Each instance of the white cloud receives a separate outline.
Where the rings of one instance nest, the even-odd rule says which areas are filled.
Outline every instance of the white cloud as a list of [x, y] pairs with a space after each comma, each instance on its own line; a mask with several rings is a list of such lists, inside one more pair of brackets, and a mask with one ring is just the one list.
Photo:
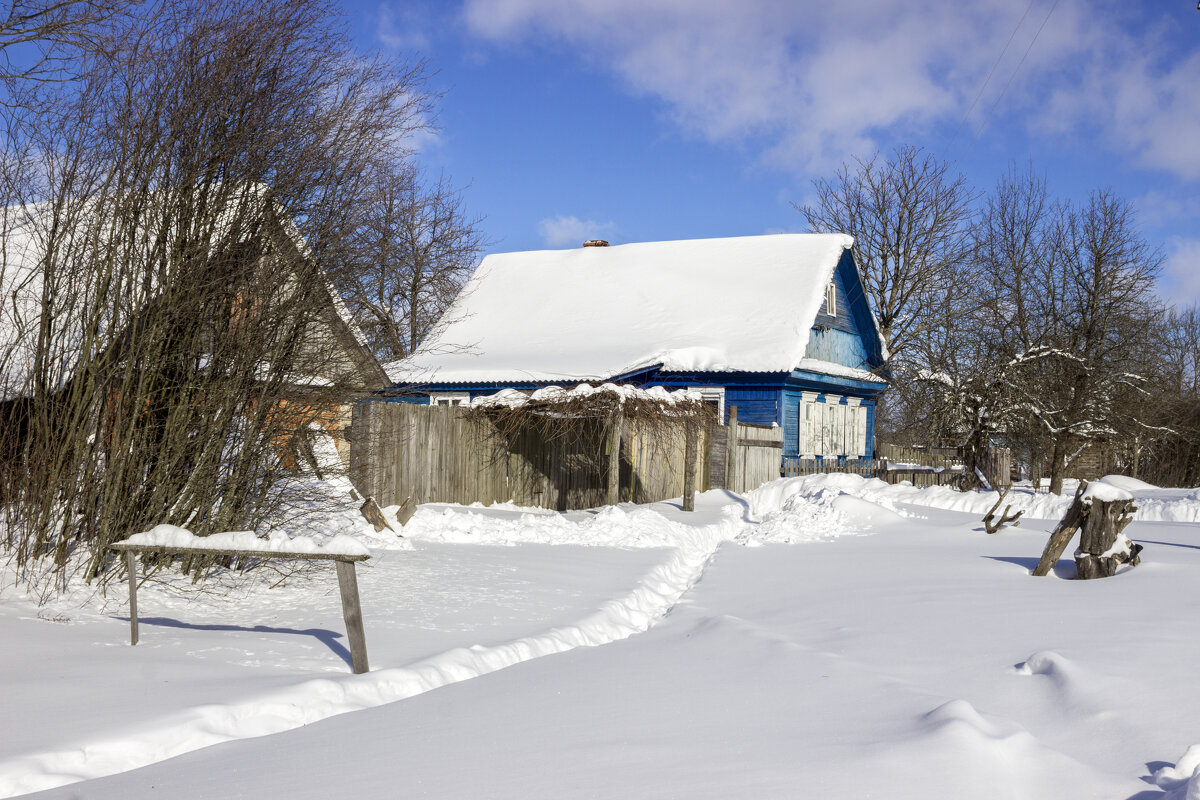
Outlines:
[[1139, 220], [1143, 225], [1154, 228], [1162, 227], [1176, 222], [1200, 220], [1200, 196], [1151, 189], [1134, 201], [1139, 216]]
[[393, 2], [385, 2], [379, 6], [376, 21], [376, 37], [386, 47], [393, 50], [415, 51], [431, 49], [431, 39], [426, 32], [431, 26], [431, 21], [422, 9], [409, 5], [398, 8]]
[[1179, 306], [1200, 302], [1200, 238], [1173, 236], [1167, 241], [1167, 254], [1160, 289], [1167, 302]]
[[[894, 141], [920, 141], [931, 135], [940, 145], [957, 126], [1009, 39], [1014, 37], [956, 142], [965, 147], [996, 105], [988, 131], [1015, 120], [1041, 134], [1086, 135], [1087, 141], [1131, 156], [1138, 164], [1200, 179], [1200, 53], [1170, 58], [1179, 31], [1129, 23], [1132, 5], [1111, 0], [1023, 0], [909, 0], [903, 3], [880, 3], [876, 0], [659, 0], [465, 0], [464, 17], [468, 31], [504, 47], [552, 40], [620, 77], [634, 93], [662, 99], [671, 120], [686, 132], [717, 142], [760, 141], [767, 161], [796, 170], [820, 169]], [[1194, 9], [1186, 20], [1196, 25]]]
[[574, 216], [559, 216], [541, 220], [536, 227], [546, 246], [552, 248], [578, 247], [586, 240], [607, 237], [616, 232], [618, 226], [613, 222], [598, 222], [594, 220], [582, 220]]

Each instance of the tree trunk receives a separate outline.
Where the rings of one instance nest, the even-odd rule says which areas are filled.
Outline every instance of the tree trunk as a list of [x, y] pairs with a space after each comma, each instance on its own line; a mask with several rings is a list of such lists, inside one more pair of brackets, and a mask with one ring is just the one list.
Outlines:
[[1051, 457], [1049, 493], [1061, 496], [1063, 487], [1066, 456], [1066, 441], [1060, 437], [1055, 439]]
[[1090, 579], [1113, 576], [1120, 565], [1124, 563], [1138, 564], [1140, 560], [1139, 553], [1142, 546], [1130, 544], [1126, 541], [1118, 545], [1119, 536], [1132, 517], [1135, 508], [1132, 500], [1117, 500], [1109, 502], [1093, 500], [1082, 529], [1080, 546], [1075, 557], [1079, 579]]
[[1083, 522], [1086, 515], [1086, 508], [1080, 498], [1086, 486], [1086, 481], [1081, 481], [1074, 500], [1061, 521], [1052, 533], [1038, 564], [1032, 572], [1033, 576], [1043, 576], [1047, 575], [1059, 558]]
[[981, 460], [981, 453], [986, 449], [987, 439], [982, 430], [977, 429], [972, 431], [964, 446], [964, 463], [962, 491], [970, 491], [984, 486], [979, 477]]

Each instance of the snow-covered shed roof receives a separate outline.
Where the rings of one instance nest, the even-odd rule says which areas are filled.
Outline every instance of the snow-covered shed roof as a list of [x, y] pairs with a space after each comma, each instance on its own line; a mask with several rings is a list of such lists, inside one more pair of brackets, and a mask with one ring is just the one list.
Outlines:
[[[54, 288], [46, 292], [47, 258], [51, 230], [55, 223], [52, 206], [45, 202], [0, 207], [0, 296], [5, 300], [0, 305], [0, 402], [27, 394], [39, 345], [39, 331], [46, 305], [52, 310], [50, 335], [53, 341], [46, 356], [59, 366], [54, 371], [61, 385], [71, 378], [81, 356], [81, 298], [88, 279], [59, 266]], [[372, 389], [381, 386], [384, 378], [380, 365], [366, 346], [366, 338], [331, 284], [325, 283], [330, 303], [322, 316], [332, 334]], [[66, 263], [72, 254], [91, 246], [90, 207], [84, 206], [77, 228], [68, 230], [59, 244], [60, 262]], [[286, 220], [286, 235], [307, 256], [307, 245], [291, 220]], [[296, 384], [314, 387], [330, 383], [325, 377], [313, 375], [294, 377]]]
[[412, 357], [385, 366], [395, 384], [523, 382], [603, 380], [659, 364], [664, 371], [745, 372], [789, 372], [802, 364], [811, 328], [837, 264], [854, 240], [845, 234], [780, 234], [759, 236], [643, 243], [553, 251], [519, 252], [486, 256], [439, 327]]

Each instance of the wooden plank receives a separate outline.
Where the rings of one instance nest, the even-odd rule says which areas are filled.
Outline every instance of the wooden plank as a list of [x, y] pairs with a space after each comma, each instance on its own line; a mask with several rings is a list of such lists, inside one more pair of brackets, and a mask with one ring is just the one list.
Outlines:
[[355, 567], [352, 562], [338, 561], [336, 567], [343, 612], [349, 643], [354, 674], [361, 674], [369, 671], [362, 616], [356, 577]]
[[609, 424], [608, 437], [608, 460], [606, 505], [616, 505], [620, 500], [620, 449], [622, 441], [622, 429], [624, 425], [623, 409], [619, 404]]
[[137, 569], [136, 552], [127, 551], [125, 556], [129, 585], [129, 608], [131, 631], [131, 646], [136, 645], [139, 639], [137, 604]]
[[686, 433], [683, 502], [683, 510], [689, 512], [695, 511], [696, 470], [698, 451], [698, 433], [696, 424], [689, 422], [686, 426]]
[[737, 468], [738, 440], [738, 427], [737, 418], [738, 410], [736, 405], [730, 405], [728, 412], [727, 466], [726, 471], [726, 488], [736, 492], [744, 489], [737, 484], [738, 472]]
[[151, 553], [165, 555], [195, 555], [207, 557], [221, 557], [226, 556], [271, 559], [317, 560], [355, 562], [368, 560], [371, 556], [366, 554], [360, 555], [353, 555], [329, 553], [298, 553], [256, 550], [226, 549], [214, 549], [195, 547], [181, 547], [117, 543], [109, 545], [110, 549], [126, 553], [130, 555], [137, 553]]

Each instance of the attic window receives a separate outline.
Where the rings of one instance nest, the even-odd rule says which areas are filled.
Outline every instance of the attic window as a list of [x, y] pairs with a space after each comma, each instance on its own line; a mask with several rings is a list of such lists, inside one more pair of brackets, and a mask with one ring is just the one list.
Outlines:
[[837, 300], [836, 283], [831, 280], [827, 287], [825, 303], [825, 313], [830, 316], [837, 316]]
[[452, 392], [450, 393], [431, 393], [429, 404], [435, 406], [462, 406], [469, 405], [470, 401], [469, 393], [463, 392]]

